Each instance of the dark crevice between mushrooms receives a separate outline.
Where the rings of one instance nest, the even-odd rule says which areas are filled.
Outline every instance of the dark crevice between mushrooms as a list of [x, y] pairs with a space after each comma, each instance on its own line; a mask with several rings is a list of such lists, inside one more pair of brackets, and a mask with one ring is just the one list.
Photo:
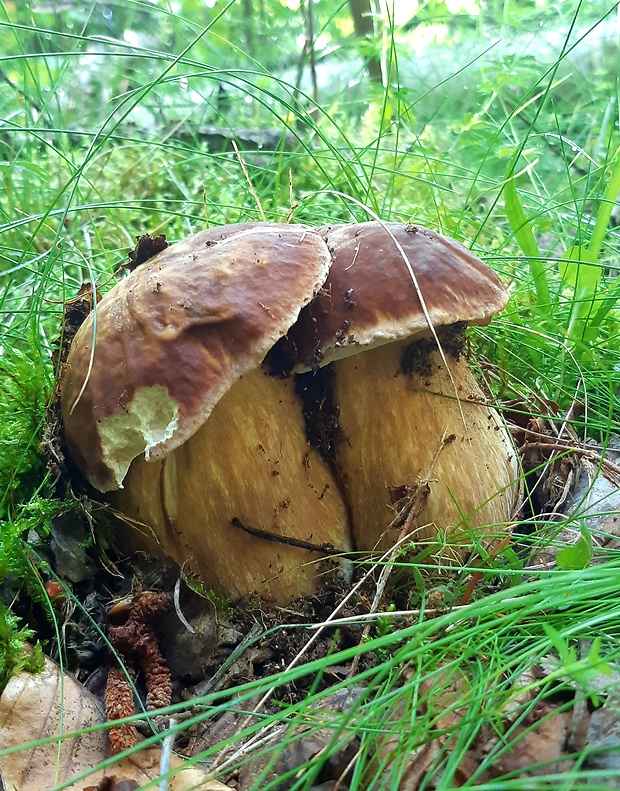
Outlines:
[[[306, 373], [294, 375], [295, 391], [297, 397], [300, 401], [305, 425], [306, 438], [311, 446], [316, 449], [334, 476], [344, 505], [350, 530], [353, 549], [355, 551], [352, 529], [352, 515], [345, 481], [335, 459], [337, 443], [347, 441], [339, 425], [339, 409], [334, 397], [334, 367], [330, 364]], [[293, 341], [284, 335], [272, 348], [267, 355], [263, 364], [270, 376], [285, 378], [290, 376], [298, 350]]]
[[268, 352], [263, 362], [263, 367], [268, 375], [279, 378], [287, 378], [289, 377], [297, 359], [298, 352], [296, 344], [286, 335], [283, 335]]
[[[306, 373], [294, 375], [295, 391], [296, 395], [301, 401], [307, 439], [311, 446], [317, 449], [323, 459], [334, 472], [335, 452], [335, 444], [343, 438], [339, 425], [339, 410], [334, 397], [334, 370], [331, 364]], [[290, 377], [297, 353], [296, 344], [284, 335], [272, 348], [267, 355], [263, 364], [268, 374], [273, 377], [284, 378]]]
[[339, 410], [334, 398], [334, 371], [332, 365], [328, 365], [323, 368], [295, 376], [295, 391], [302, 404], [302, 409], [305, 422], [307, 438], [310, 444], [318, 450], [322, 458], [333, 468], [335, 461], [335, 444], [342, 439], [342, 434], [339, 424]]
[[342, 471], [336, 462], [336, 445], [347, 440], [339, 424], [339, 408], [335, 400], [334, 389], [335, 372], [333, 364], [313, 371], [295, 375], [295, 391], [301, 402], [307, 438], [310, 445], [316, 449], [330, 469], [336, 481], [345, 508], [353, 550], [356, 550], [352, 527], [352, 512], [347, 490], [346, 482], [343, 478]]

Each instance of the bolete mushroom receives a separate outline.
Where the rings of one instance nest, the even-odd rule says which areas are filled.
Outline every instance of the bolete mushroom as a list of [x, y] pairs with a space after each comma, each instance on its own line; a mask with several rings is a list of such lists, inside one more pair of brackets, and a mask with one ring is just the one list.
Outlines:
[[318, 440], [337, 474], [350, 508], [355, 545], [358, 550], [387, 549], [399, 533], [388, 526], [417, 528], [419, 540], [433, 540], [441, 530], [445, 547], [454, 546], [453, 558], [461, 558], [466, 547], [504, 530], [515, 499], [516, 455], [509, 435], [498, 413], [490, 406], [464, 358], [460, 337], [465, 324], [485, 325], [506, 304], [508, 293], [493, 271], [458, 243], [417, 225], [370, 222], [319, 229], [334, 259], [328, 277], [318, 296], [301, 313], [296, 323], [272, 353], [275, 360], [283, 354], [294, 371], [303, 373], [297, 386], [316, 403], [331, 404], [331, 422], [323, 416], [314, 417], [331, 434]]
[[269, 376], [260, 365], [267, 352], [288, 329], [324, 282], [332, 260], [320, 235], [302, 226], [255, 223], [203, 231], [159, 252], [116, 285], [81, 326], [72, 344], [63, 375], [61, 397], [66, 442], [72, 459], [85, 476], [136, 527], [120, 540], [183, 563], [218, 594], [234, 598], [255, 591], [281, 601], [315, 591], [324, 544], [345, 552], [351, 547], [346, 509], [331, 471], [306, 438], [301, 407], [291, 382]]

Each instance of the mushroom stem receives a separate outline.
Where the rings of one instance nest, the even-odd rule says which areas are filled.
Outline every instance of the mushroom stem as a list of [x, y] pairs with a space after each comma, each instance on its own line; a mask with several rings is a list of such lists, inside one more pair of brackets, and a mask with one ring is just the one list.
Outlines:
[[[350, 551], [351, 542], [344, 504], [334, 477], [317, 451], [307, 442], [302, 412], [292, 381], [270, 377], [259, 368], [243, 376], [216, 405], [208, 420], [192, 437], [161, 461], [147, 463], [142, 456], [133, 461], [122, 490], [110, 495], [116, 508], [153, 529], [160, 552], [183, 564], [219, 595], [235, 598], [254, 592], [281, 602], [315, 592], [319, 577], [333, 561], [320, 562], [333, 550]], [[153, 552], [152, 536], [145, 534], [138, 543]], [[281, 542], [290, 539], [316, 547], [315, 551]]]
[[451, 378], [437, 350], [431, 352], [419, 372], [403, 373], [403, 354], [411, 349], [411, 341], [401, 341], [333, 362], [335, 370], [335, 400], [339, 407], [339, 438], [336, 443], [336, 466], [349, 503], [357, 550], [384, 550], [392, 545], [399, 533], [388, 525], [402, 528], [397, 512], [407, 499], [416, 512], [407, 525], [416, 529], [416, 541], [435, 542], [441, 530], [446, 554], [460, 558], [479, 540], [486, 543], [503, 531], [511, 515], [517, 471], [515, 454], [508, 433], [496, 411], [488, 405], [466, 362], [444, 352], [450, 368]]

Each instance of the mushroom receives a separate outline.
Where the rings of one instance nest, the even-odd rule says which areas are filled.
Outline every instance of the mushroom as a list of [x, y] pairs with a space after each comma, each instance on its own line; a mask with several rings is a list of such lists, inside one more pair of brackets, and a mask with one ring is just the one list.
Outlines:
[[254, 223], [204, 231], [173, 245], [139, 266], [107, 294], [79, 330], [71, 346], [62, 380], [61, 402], [66, 442], [70, 456], [81, 472], [136, 529], [119, 531], [119, 540], [126, 547], [139, 547], [183, 563], [218, 595], [234, 598], [256, 591], [280, 601], [315, 591], [326, 552], [351, 549], [346, 510], [333, 474], [318, 452], [308, 444], [300, 403], [291, 381], [272, 377], [260, 366], [267, 352], [297, 319], [300, 309], [312, 299], [326, 277], [332, 260], [320, 235], [302, 226]]
[[301, 374], [298, 387], [313, 402], [332, 406], [329, 420], [308, 402], [306, 409], [324, 429], [317, 443], [336, 473], [350, 509], [355, 545], [358, 550], [387, 549], [399, 534], [389, 526], [414, 530], [419, 541], [442, 541], [445, 551], [454, 558], [462, 558], [467, 548], [504, 530], [514, 505], [517, 462], [511, 439], [498, 413], [490, 407], [463, 355], [462, 330], [466, 324], [484, 325], [506, 304], [508, 293], [492, 270], [455, 241], [413, 224], [372, 222], [319, 229], [334, 258], [328, 278], [316, 299], [303, 309], [297, 322], [271, 354], [286, 360], [281, 365]]

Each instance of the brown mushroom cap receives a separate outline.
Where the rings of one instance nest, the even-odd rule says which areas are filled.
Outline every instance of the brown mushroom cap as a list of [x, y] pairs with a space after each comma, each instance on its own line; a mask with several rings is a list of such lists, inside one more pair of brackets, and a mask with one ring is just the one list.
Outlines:
[[207, 230], [176, 243], [141, 265], [102, 299], [95, 312], [88, 317], [74, 339], [63, 376], [61, 396], [66, 440], [73, 460], [94, 487], [103, 492], [119, 488], [132, 460], [143, 452], [147, 458], [161, 458], [188, 439], [203, 424], [221, 397], [243, 374], [259, 366], [268, 350], [294, 323], [301, 307], [311, 300], [327, 276], [331, 260], [323, 239], [316, 233], [301, 226], [256, 223]]
[[287, 334], [287, 355], [291, 356], [295, 372], [307, 371], [361, 351], [429, 331], [427, 316], [403, 255], [411, 265], [429, 317], [435, 328], [458, 323], [485, 325], [507, 303], [508, 293], [494, 272], [459, 243], [420, 226], [409, 224], [368, 222], [355, 225], [329, 226], [316, 230], [325, 240], [334, 260], [329, 276], [315, 300], [302, 311], [297, 322]]

